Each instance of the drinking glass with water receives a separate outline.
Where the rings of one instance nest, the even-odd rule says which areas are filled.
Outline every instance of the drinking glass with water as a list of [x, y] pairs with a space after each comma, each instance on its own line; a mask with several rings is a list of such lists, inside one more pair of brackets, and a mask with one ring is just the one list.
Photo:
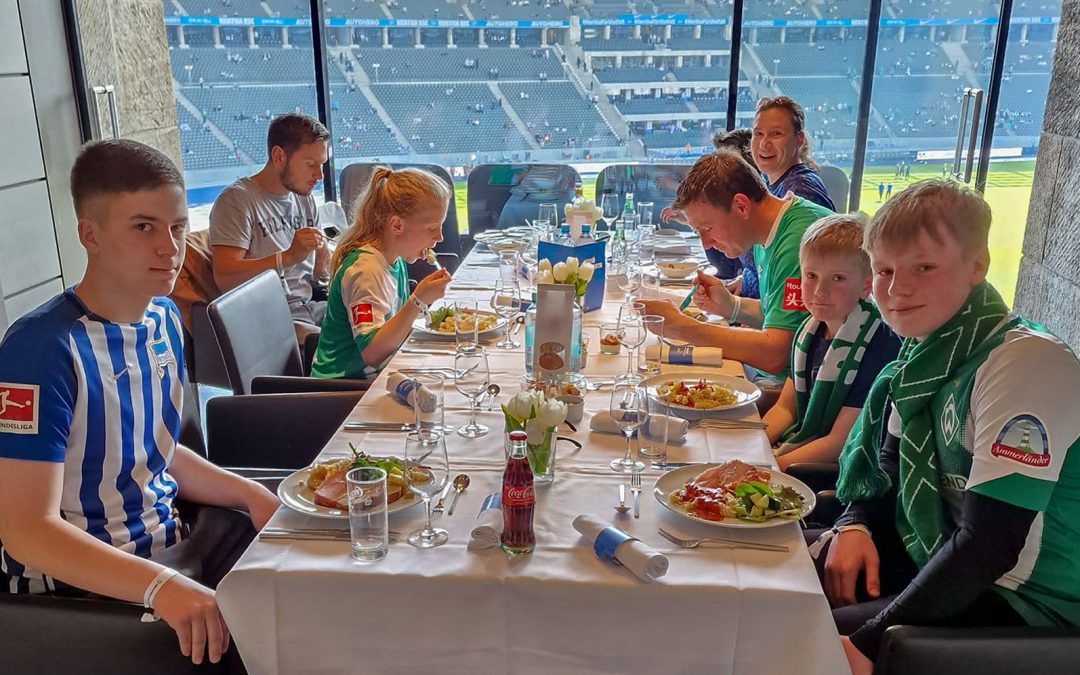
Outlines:
[[352, 549], [352, 557], [359, 562], [370, 563], [382, 560], [388, 552], [387, 474], [383, 469], [376, 467], [363, 467], [350, 470], [346, 475], [347, 496]]

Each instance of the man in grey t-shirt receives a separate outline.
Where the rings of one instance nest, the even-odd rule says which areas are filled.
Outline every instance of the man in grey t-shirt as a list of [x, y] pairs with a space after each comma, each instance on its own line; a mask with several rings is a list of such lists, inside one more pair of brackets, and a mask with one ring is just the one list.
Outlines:
[[329, 132], [318, 120], [299, 113], [289, 113], [273, 118], [267, 135], [268, 157], [266, 165], [255, 175], [238, 179], [219, 195], [210, 214], [210, 242], [213, 249], [213, 270], [216, 283], [223, 290], [231, 289], [266, 270], [275, 270], [282, 278], [300, 341], [320, 325], [325, 312], [325, 302], [312, 300], [312, 284], [330, 277], [330, 254], [318, 224], [318, 213], [311, 191], [323, 177], [322, 166], [327, 161]]

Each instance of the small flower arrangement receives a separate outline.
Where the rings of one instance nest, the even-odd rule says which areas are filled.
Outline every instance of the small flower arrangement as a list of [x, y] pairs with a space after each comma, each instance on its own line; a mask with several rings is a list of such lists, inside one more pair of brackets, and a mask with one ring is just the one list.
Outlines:
[[529, 390], [516, 393], [502, 408], [504, 414], [506, 431], [524, 430], [528, 436], [528, 445], [535, 445], [543, 443], [547, 435], [556, 427], [566, 420], [566, 405], [559, 400], [546, 398], [542, 391]]
[[538, 262], [537, 284], [553, 283], [573, 285], [575, 289], [575, 296], [579, 298], [583, 297], [587, 286], [595, 271], [595, 265], [591, 262], [580, 263], [576, 257], [570, 256], [563, 262], [556, 263], [553, 267], [549, 260], [543, 259]]

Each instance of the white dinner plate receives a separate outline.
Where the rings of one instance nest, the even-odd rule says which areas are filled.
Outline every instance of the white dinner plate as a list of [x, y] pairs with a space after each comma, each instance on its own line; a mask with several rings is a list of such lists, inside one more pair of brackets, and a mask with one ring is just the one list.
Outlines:
[[[700, 473], [718, 464], [714, 463], [689, 466], [673, 470], [659, 477], [654, 485], [653, 494], [658, 502], [673, 513], [690, 521], [718, 527], [741, 529], [762, 529], [782, 526], [795, 521], [786, 519], [775, 518], [761, 522], [753, 522], [732, 518], [721, 521], [714, 521], [697, 517], [692, 515], [670, 501], [670, 495], [678, 490]], [[769, 470], [771, 475], [769, 485], [784, 487], [790, 487], [800, 494], [803, 500], [801, 517], [805, 518], [816, 506], [816, 495], [810, 488], [800, 481], [779, 471]]]
[[[455, 333], [445, 333], [433, 330], [427, 326], [428, 316], [420, 316], [414, 321], [413, 330], [414, 336], [433, 341], [455, 341]], [[477, 310], [480, 315], [496, 317], [496, 324], [491, 328], [478, 332], [478, 340], [485, 341], [499, 337], [505, 329], [506, 320], [489, 311]]]
[[[300, 513], [321, 518], [344, 520], [348, 520], [348, 511], [326, 507], [316, 504], [314, 500], [314, 491], [307, 486], [307, 479], [313, 467], [307, 467], [290, 475], [280, 483], [277, 492], [279, 498], [284, 505]], [[407, 490], [405, 494], [399, 499], [388, 505], [387, 512], [392, 513], [410, 508], [423, 501], [415, 495]]]
[[[761, 395], [760, 389], [754, 384], [744, 379], [706, 370], [666, 373], [650, 377], [646, 381], [650, 398], [667, 408], [670, 413], [687, 419], [698, 419], [743, 406], [756, 401]], [[660, 401], [657, 391], [658, 387], [664, 384], [678, 380], [682, 380], [690, 383], [695, 382], [704, 378], [709, 384], [718, 384], [728, 387], [735, 395], [737, 400], [734, 404], [707, 409], [699, 409], [677, 404]]]

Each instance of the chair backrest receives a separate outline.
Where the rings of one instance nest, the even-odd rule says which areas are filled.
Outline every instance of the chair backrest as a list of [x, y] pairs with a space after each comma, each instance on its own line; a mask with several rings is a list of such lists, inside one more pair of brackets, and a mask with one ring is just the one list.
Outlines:
[[[633, 192], [635, 203], [650, 202], [654, 203], [652, 219], [654, 224], [659, 223], [660, 212], [673, 202], [679, 185], [691, 168], [690, 164], [635, 163], [607, 165], [596, 177], [595, 190], [598, 203], [601, 194], [613, 194], [618, 196], [620, 202], [624, 201], [627, 192]], [[679, 227], [678, 224], [669, 224], [664, 227]]]
[[267, 271], [223, 294], [207, 306], [208, 315], [220, 348], [231, 388], [235, 394], [250, 394], [251, 379], [260, 375], [279, 375], [302, 376], [302, 364], [295, 331], [281, 279], [273, 271]]
[[[440, 177], [451, 188], [451, 201], [442, 228], [443, 241], [436, 246], [436, 251], [462, 254], [457, 213], [456, 195], [453, 180], [447, 170], [439, 165], [416, 163], [389, 164], [394, 170], [409, 167], [421, 169]], [[388, 165], [384, 163], [369, 163], [357, 162], [347, 166], [342, 170], [339, 182], [341, 204], [351, 223], [355, 213], [356, 201], [367, 186], [376, 167]]]
[[573, 199], [575, 184], [582, 179], [573, 167], [555, 164], [483, 164], [475, 167], [470, 171], [467, 182], [467, 206], [469, 225], [469, 242], [479, 232], [495, 228], [501, 229], [525, 224], [525, 219], [535, 219], [541, 203], [556, 203], [560, 220], [563, 216], [562, 206]]
[[821, 165], [818, 170], [820, 176], [838, 213], [845, 213], [848, 209], [848, 201], [850, 181], [847, 175], [841, 168], [831, 165]]
[[206, 406], [207, 453], [210, 461], [220, 466], [297, 469], [308, 465], [323, 448], [363, 395], [363, 391], [299, 394], [262, 394], [254, 396], [224, 396], [211, 399]]

